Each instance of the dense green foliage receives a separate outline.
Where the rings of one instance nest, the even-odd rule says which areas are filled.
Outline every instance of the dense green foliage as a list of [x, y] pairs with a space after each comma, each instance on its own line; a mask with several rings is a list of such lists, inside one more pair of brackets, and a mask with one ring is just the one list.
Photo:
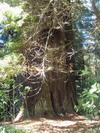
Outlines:
[[[92, 118], [96, 116], [99, 117], [100, 113], [100, 106], [99, 102], [100, 98], [100, 61], [99, 54], [100, 50], [99, 49], [100, 45], [99, 36], [99, 29], [100, 21], [98, 21], [98, 17], [99, 13], [98, 11], [98, 15], [96, 15], [96, 11], [100, 9], [98, 8], [94, 9], [92, 4], [91, 1], [84, 1], [84, 2], [83, 3], [84, 7], [82, 9], [82, 13], [80, 16], [80, 17], [76, 23], [76, 25], [78, 32], [79, 35], [76, 34], [76, 39], [77, 43], [84, 46], [79, 48], [79, 53], [81, 50], [81, 54], [83, 54], [84, 62], [84, 70], [81, 71], [81, 82], [79, 82], [77, 87], [78, 91], [78, 93], [77, 93], [79, 97], [78, 100], [79, 105], [76, 107], [75, 107], [77, 112], [78, 111], [81, 113], [79, 114], [83, 114], [89, 118]], [[88, 4], [88, 2], [89, 2], [89, 6], [85, 5], [85, 2]], [[93, 1], [96, 3], [94, 3], [96, 6], [97, 1]], [[78, 61], [80, 59], [79, 57]], [[94, 10], [94, 12], [92, 11]], [[99, 4], [98, 5], [99, 7]], [[79, 86], [80, 85], [82, 86]]]
[[15, 127], [8, 126], [4, 125], [6, 126], [3, 125], [0, 125], [0, 133], [26, 133], [26, 131], [18, 129], [15, 129]]
[[14, 0], [0, 0], [0, 2], [9, 4], [11, 6], [19, 6], [19, 4], [23, 1], [21, 0], [16, 0], [18, 1]]

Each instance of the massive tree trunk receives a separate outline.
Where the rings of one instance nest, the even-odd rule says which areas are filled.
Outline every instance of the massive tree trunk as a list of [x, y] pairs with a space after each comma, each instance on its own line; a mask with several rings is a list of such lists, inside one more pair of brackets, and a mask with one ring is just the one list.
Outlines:
[[[31, 31], [28, 37], [30, 39], [26, 40], [27, 44], [30, 44], [28, 48], [26, 50], [27, 52], [23, 55], [26, 56], [26, 64], [28, 67], [27, 73], [29, 74], [28, 80], [32, 81], [30, 86], [32, 86], [33, 89], [28, 92], [26, 96], [26, 103], [29, 113], [29, 115], [39, 115], [48, 114], [48, 112], [58, 115], [62, 114], [64, 115], [68, 112], [72, 113], [73, 111], [74, 113], [74, 106], [76, 103], [76, 89], [74, 71], [74, 62], [73, 37], [71, 18], [69, 3], [69, 1], [65, 2], [66, 1], [62, 1], [50, 0], [52, 1], [46, 0], [45, 2], [39, 0], [35, 1], [28, 1], [28, 4], [31, 5], [30, 12], [31, 15], [38, 16], [36, 20], [37, 25]], [[39, 93], [35, 96], [35, 88], [39, 89], [37, 89]], [[40, 78], [39, 83], [38, 85], [37, 83], [37, 79]], [[36, 88], [32, 83], [36, 83]], [[36, 98], [38, 100], [33, 100]], [[39, 87], [41, 88], [40, 90]]]

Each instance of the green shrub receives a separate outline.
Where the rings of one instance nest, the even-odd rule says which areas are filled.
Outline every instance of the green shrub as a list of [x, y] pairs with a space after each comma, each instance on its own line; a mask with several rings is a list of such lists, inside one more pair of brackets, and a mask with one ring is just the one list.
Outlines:
[[78, 111], [82, 113], [80, 114], [85, 114], [85, 116], [92, 119], [94, 117], [99, 116], [100, 112], [100, 84], [98, 83], [94, 83], [96, 84], [92, 85], [90, 89], [88, 88], [84, 89], [84, 90], [80, 96], [78, 100], [78, 104], [79, 102], [78, 106], [75, 106], [76, 111], [78, 112]]
[[21, 129], [15, 129], [14, 127], [5, 125], [0, 125], [0, 133], [25, 133], [27, 132]]

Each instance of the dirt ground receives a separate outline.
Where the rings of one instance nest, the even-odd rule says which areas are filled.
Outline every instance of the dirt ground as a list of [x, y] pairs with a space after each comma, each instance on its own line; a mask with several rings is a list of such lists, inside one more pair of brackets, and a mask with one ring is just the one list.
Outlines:
[[82, 116], [70, 114], [69, 113], [66, 117], [56, 118], [54, 119], [53, 117], [52, 119], [48, 118], [36, 118], [29, 120], [25, 120], [21, 122], [13, 123], [6, 122], [1, 124], [5, 124], [10, 125], [16, 127], [14, 128], [22, 129], [26, 130], [27, 133], [85, 133], [84, 130], [87, 129], [91, 128], [92, 127], [97, 127], [99, 126], [100, 128], [100, 119], [94, 120], [87, 120]]

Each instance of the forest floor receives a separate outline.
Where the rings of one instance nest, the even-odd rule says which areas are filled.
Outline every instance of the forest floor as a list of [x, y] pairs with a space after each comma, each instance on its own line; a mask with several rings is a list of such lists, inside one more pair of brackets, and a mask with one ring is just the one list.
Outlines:
[[[13, 123], [7, 122], [1, 123], [4, 124], [8, 125], [13, 126], [18, 129], [22, 129], [26, 131], [28, 133], [100, 133], [100, 119], [90, 120], [85, 119], [83, 116], [76, 115], [70, 114], [67, 115], [67, 116], [63, 118], [63, 117], [58, 119], [56, 118], [54, 119], [53, 117], [52, 119], [48, 118], [43, 118], [45, 117], [40, 118], [36, 118], [29, 120], [25, 120], [21, 122]], [[90, 129], [96, 128], [96, 127], [98, 128], [99, 126], [99, 131], [95, 132], [92, 131], [94, 130], [89, 130]], [[87, 130], [88, 128], [88, 131], [85, 130]]]

